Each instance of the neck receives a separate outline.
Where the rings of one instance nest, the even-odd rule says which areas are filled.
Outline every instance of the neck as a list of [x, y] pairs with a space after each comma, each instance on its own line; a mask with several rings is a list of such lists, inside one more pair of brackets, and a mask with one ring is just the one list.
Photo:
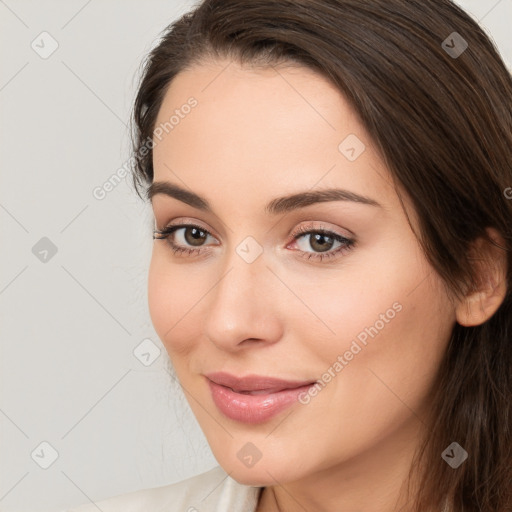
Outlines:
[[416, 418], [411, 418], [410, 422], [385, 439], [379, 439], [363, 453], [338, 465], [329, 465], [297, 481], [287, 482], [283, 481], [273, 486], [266, 487], [260, 495], [257, 512], [304, 512], [304, 510], [314, 510], [318, 512], [338, 512], [342, 510], [356, 510], [360, 512], [409, 512], [414, 495], [406, 496], [406, 487], [411, 463], [423, 426]]

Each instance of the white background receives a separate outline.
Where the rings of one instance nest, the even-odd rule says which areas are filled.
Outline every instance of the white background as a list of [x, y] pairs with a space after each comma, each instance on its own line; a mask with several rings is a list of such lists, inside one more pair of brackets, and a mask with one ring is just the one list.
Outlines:
[[[1, 172], [0, 205], [1, 246], [0, 261], [1, 350], [0, 359], [0, 512], [53, 511], [139, 489], [168, 484], [210, 469], [217, 464], [178, 386], [170, 379], [167, 356], [151, 324], [147, 304], [146, 281], [152, 243], [152, 210], [135, 195], [129, 176], [102, 200], [94, 199], [92, 190], [106, 181], [128, 160], [129, 134], [127, 126], [141, 62], [165, 26], [192, 6], [191, 1], [165, 0], [138, 1], [132, 0], [0, 0], [0, 166]], [[467, 0], [459, 3], [478, 19], [497, 44], [509, 68], [512, 61], [512, 0]], [[135, 347], [148, 337], [163, 351], [151, 366], [145, 366], [132, 354]], [[58, 42], [58, 48], [47, 60], [40, 57], [30, 45], [44, 30]], [[33, 254], [32, 247], [43, 237], [48, 237], [58, 250], [45, 264]], [[52, 454], [48, 447], [38, 447], [45, 440], [58, 452], [58, 459], [46, 470], [37, 465]]]

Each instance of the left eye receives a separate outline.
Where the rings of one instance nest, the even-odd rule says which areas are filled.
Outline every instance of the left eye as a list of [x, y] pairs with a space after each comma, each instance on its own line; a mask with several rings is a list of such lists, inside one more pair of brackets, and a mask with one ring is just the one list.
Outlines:
[[301, 247], [298, 243], [300, 249], [307, 252], [307, 248], [310, 247], [320, 252], [325, 252], [330, 250], [336, 242], [341, 245], [348, 240], [334, 233], [321, 230], [317, 231], [310, 231], [299, 235], [294, 238], [297, 240], [309, 237], [308, 242]]
[[[309, 241], [306, 246], [301, 249], [301, 257], [311, 260], [312, 259], [322, 261], [340, 255], [353, 248], [355, 240], [347, 238], [337, 233], [323, 229], [315, 229], [311, 226], [307, 226], [299, 229], [299, 233], [294, 237], [297, 241], [302, 238], [309, 237]], [[336, 241], [339, 245], [334, 249], [331, 248]], [[313, 253], [306, 250], [309, 247], [314, 248]], [[319, 252], [315, 252], [318, 248]]]

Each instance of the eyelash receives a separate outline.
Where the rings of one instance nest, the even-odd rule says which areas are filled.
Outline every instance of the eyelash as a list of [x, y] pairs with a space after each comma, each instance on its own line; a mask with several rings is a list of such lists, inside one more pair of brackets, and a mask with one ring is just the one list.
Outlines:
[[[343, 244], [336, 249], [323, 253], [312, 253], [304, 251], [298, 251], [302, 257], [309, 260], [314, 259], [322, 262], [344, 252], [351, 250], [355, 244], [355, 240], [342, 236], [334, 232], [319, 228], [315, 228], [311, 225], [307, 226], [301, 226], [293, 236], [294, 241], [306, 235], [313, 234], [320, 234], [328, 237]], [[179, 224], [166, 227], [162, 230], [154, 230], [153, 239], [165, 239], [173, 251], [174, 255], [185, 253], [188, 256], [202, 252], [202, 248], [188, 249], [180, 246], [168, 238], [178, 229], [189, 228], [195, 228], [207, 235], [213, 236], [209, 231], [195, 224]]]

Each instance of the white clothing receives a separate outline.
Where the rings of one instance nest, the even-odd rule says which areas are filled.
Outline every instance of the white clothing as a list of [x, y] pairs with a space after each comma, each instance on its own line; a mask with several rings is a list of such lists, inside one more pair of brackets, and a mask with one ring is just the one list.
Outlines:
[[95, 503], [90, 503], [65, 511], [68, 512], [211, 512], [255, 512], [262, 487], [254, 487], [241, 484], [229, 477], [222, 467], [218, 466], [209, 471], [173, 484], [135, 491], [105, 499]]

